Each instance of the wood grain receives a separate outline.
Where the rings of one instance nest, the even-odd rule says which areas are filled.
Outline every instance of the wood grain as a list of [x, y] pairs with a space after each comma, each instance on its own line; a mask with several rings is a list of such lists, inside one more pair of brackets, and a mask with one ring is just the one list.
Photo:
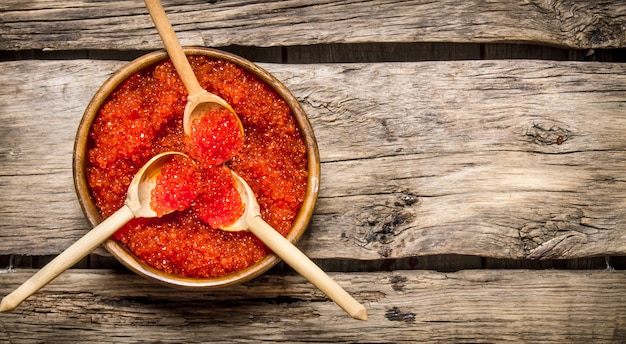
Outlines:
[[[483, 61], [312, 65], [263, 65], [295, 93], [309, 116], [318, 139], [322, 164], [320, 197], [310, 228], [298, 245], [312, 258], [380, 259], [443, 254], [456, 254], [498, 258], [557, 259], [626, 254], [626, 235], [622, 229], [626, 221], [626, 186], [623, 174], [626, 166], [626, 140], [622, 134], [626, 125], [626, 66], [622, 64], [503, 60]], [[64, 61], [21, 61], [0, 63], [0, 223], [0, 255], [56, 255], [89, 229], [79, 208], [72, 185], [71, 155], [76, 126], [90, 97], [107, 76], [122, 65], [120, 61], [72, 60]]]
[[[426, 271], [406, 271], [363, 273], [338, 273], [331, 276], [368, 307], [369, 321], [353, 320], [301, 277], [266, 275], [246, 284], [215, 291], [197, 292], [177, 291], [151, 283], [137, 276], [115, 273], [109, 270], [70, 270], [25, 302], [13, 312], [0, 314], [0, 342], [77, 342], [108, 343], [131, 342], [255, 342], [264, 341], [298, 343], [323, 342], [345, 343], [364, 342], [409, 343], [474, 342], [491, 343], [618, 343], [626, 341], [626, 297], [626, 273], [602, 271], [516, 270], [469, 270], [453, 273], [442, 273]], [[0, 274], [0, 294], [6, 294], [29, 276], [32, 270]]]
[[[619, 0], [586, 2], [549, 0], [527, 1], [458, 1], [452, 0], [436, 1], [329, 1], [309, 0], [279, 1], [220, 1], [216, 2], [165, 0], [163, 4], [183, 45], [195, 45], [221, 47], [233, 45], [265, 47], [339, 43], [398, 42], [449, 42], [472, 43], [497, 42], [520, 42], [544, 44], [580, 49], [626, 47], [626, 4]], [[141, 1], [121, 1], [95, 2], [82, 0], [67, 2], [40, 0], [26, 2], [19, 0], [4, 0], [0, 6], [0, 50], [44, 50], [113, 49], [117, 50], [154, 49], [161, 47], [161, 43]]]

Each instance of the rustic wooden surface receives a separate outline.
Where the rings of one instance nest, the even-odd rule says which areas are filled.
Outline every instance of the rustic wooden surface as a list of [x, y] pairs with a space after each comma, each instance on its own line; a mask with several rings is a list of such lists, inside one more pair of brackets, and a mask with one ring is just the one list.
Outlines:
[[[300, 246], [313, 258], [377, 259], [442, 254], [456, 254], [503, 258], [553, 259], [625, 254], [626, 190], [622, 172], [626, 169], [626, 141], [622, 133], [626, 125], [625, 91], [626, 68], [625, 64], [528, 61], [463, 61], [407, 63], [325, 65], [264, 65], [293, 91], [306, 110], [318, 139], [323, 172], [320, 195], [313, 222]], [[72, 187], [71, 155], [76, 127], [88, 100], [107, 75], [125, 63], [119, 61], [63, 60], [0, 62], [0, 73], [7, 78], [0, 93], [1, 158], [0, 208], [0, 254], [56, 255], [88, 230]]]
[[[216, 2], [163, 0], [183, 44], [219, 47], [259, 62], [292, 90], [308, 113], [320, 146], [322, 173], [320, 197], [313, 220], [299, 246], [369, 309], [369, 322], [354, 321], [283, 263], [249, 283], [220, 291], [184, 292], [162, 287], [129, 273], [100, 248], [12, 312], [0, 315], [0, 342], [16, 343], [121, 342], [295, 342], [619, 343], [626, 342], [626, 274], [625, 194], [626, 114], [626, 6], [623, 1], [438, 1], [264, 1], [228, 0]], [[72, 185], [71, 156], [74, 135], [83, 110], [98, 86], [127, 60], [162, 46], [141, 1], [73, 2], [5, 0], [0, 7], [0, 293], [6, 295], [34, 272], [90, 228], [80, 211]]]
[[[204, 1], [184, 1], [164, 0], [163, 4], [183, 45], [218, 46], [238, 45], [251, 46], [281, 46], [338, 43], [391, 42], [537, 42], [580, 49], [622, 47], [626, 41], [624, 23], [626, 19], [626, 4], [619, 1], [594, 1], [590, 2], [545, 0], [537, 1], [463, 1], [447, 0], [434, 2], [421, 0], [413, 1], [315, 1], [311, 0], [283, 1], [220, 1], [209, 4]], [[40, 49], [100, 49], [104, 46], [120, 49], [154, 49], [162, 45], [141, 1], [120, 1], [94, 2], [82, 0], [69, 2], [60, 2], [53, 0], [36, 0], [26, 5], [20, 0], [4, 0], [0, 6], [0, 31], [2, 35], [0, 49], [11, 50]]]
[[[625, 272], [591, 271], [469, 270], [453, 273], [442, 273], [427, 271], [404, 271], [367, 273], [331, 274], [335, 279], [364, 303], [371, 315], [368, 321], [355, 320], [345, 316], [340, 308], [326, 299], [299, 276], [266, 275], [252, 282], [220, 291], [206, 292], [172, 292], [169, 288], [158, 286], [133, 275], [121, 276], [106, 270], [84, 270], [63, 275], [12, 313], [0, 314], [0, 342], [69, 342], [114, 343], [127, 342], [192, 343], [221, 342], [354, 343], [358, 342], [377, 343], [487, 343], [618, 343], [626, 341], [626, 282]], [[1, 276], [0, 293], [6, 293], [28, 277], [31, 270]]]

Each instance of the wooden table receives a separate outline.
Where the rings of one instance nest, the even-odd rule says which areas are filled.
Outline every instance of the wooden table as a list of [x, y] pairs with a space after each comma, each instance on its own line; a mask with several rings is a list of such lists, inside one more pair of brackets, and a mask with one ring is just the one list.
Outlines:
[[[164, 1], [164, 5], [183, 45], [209, 46], [235, 52], [262, 65], [290, 88], [307, 112], [318, 140], [322, 164], [320, 195], [313, 220], [298, 246], [369, 309], [369, 321], [355, 321], [284, 264], [248, 283], [218, 291], [183, 292], [156, 285], [125, 270], [100, 248], [10, 313], [0, 314], [0, 343], [129, 342], [462, 342], [481, 343], [522, 342], [626, 342], [626, 183], [626, 5], [621, 1], [438, 1], [218, 1]], [[3, 0], [0, 11], [0, 296], [9, 293], [41, 266], [89, 230], [73, 189], [71, 164], [74, 135], [85, 107], [101, 83], [130, 59], [163, 46], [141, 1], [75, 2]]]

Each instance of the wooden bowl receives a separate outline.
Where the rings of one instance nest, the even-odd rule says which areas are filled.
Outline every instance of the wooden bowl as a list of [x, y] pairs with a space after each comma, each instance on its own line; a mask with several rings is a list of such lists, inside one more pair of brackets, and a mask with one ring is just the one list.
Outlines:
[[[268, 72], [251, 62], [233, 54], [206, 48], [185, 48], [186, 55], [200, 55], [229, 61], [252, 74], [273, 88], [288, 105], [301, 131], [307, 151], [308, 165], [308, 179], [304, 201], [290, 232], [286, 237], [290, 242], [295, 243], [305, 231], [312, 215], [317, 198], [320, 174], [319, 154], [314, 134], [306, 115], [297, 100], [285, 86]], [[99, 224], [102, 218], [92, 199], [86, 174], [88, 134], [93, 121], [110, 94], [126, 79], [133, 74], [168, 58], [166, 51], [157, 51], [144, 55], [129, 63], [114, 73], [98, 90], [87, 107], [79, 126], [75, 142], [73, 160], [73, 174], [76, 191], [82, 209], [92, 226]], [[172, 275], [156, 269], [141, 261], [115, 240], [109, 239], [104, 243], [104, 247], [119, 261], [137, 274], [167, 285], [188, 289], [206, 289], [222, 287], [243, 282], [260, 275], [276, 264], [280, 259], [275, 254], [268, 254], [258, 262], [245, 269], [219, 277], [209, 278], [197, 278]]]

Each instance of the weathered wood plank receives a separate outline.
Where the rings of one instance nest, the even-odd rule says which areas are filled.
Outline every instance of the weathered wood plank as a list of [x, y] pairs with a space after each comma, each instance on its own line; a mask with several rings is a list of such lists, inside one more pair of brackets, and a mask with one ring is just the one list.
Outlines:
[[[232, 45], [255, 46], [285, 46], [327, 43], [400, 42], [528, 42], [582, 49], [620, 47], [626, 47], [626, 32], [623, 24], [626, 20], [626, 3], [617, 0], [588, 2], [547, 0], [533, 1], [424, 1], [329, 1], [309, 0], [277, 1], [221, 1], [217, 2], [164, 0], [164, 5], [183, 44], [218, 47]], [[90, 49], [155, 49], [162, 45], [153, 27], [141, 0], [98, 2], [84, 1], [60, 2], [52, 0], [23, 1], [19, 0], [5, 0], [0, 5], [0, 50], [38, 49], [69, 50]]]
[[[303, 243], [312, 255], [322, 254], [325, 239], [331, 245], [338, 239], [351, 248], [335, 254], [349, 258], [368, 257], [374, 252], [384, 257], [450, 252], [477, 255], [485, 254], [503, 258], [558, 258], [615, 253], [624, 249], [622, 231], [606, 231], [607, 227], [621, 228], [617, 209], [625, 205], [619, 190], [625, 142], [619, 138], [625, 115], [623, 77], [615, 87], [604, 84], [597, 65], [546, 63], [442, 62], [412, 65], [407, 69], [408, 64], [331, 66], [318, 67], [285, 79], [301, 98], [314, 122], [323, 157], [322, 198], [314, 222], [314, 233], [329, 233]], [[596, 80], [605, 85], [587, 89]], [[354, 93], [357, 84], [366, 85]], [[611, 133], [597, 136], [606, 129]], [[324, 80], [320, 85], [310, 80]]]
[[[626, 219], [626, 184], [622, 173], [626, 168], [626, 88], [626, 65], [614, 64], [530, 61], [448, 62], [324, 65], [263, 65], [286, 84], [301, 101], [310, 118], [318, 140], [322, 162], [321, 196], [310, 228], [299, 245], [312, 258], [378, 259], [443, 254], [457, 254], [499, 258], [553, 259], [626, 254], [626, 233], [622, 230]], [[88, 229], [76, 202], [71, 177], [71, 153], [75, 131], [84, 107], [103, 79], [124, 62], [78, 60], [74, 61], [21, 61], [0, 63], [0, 190], [0, 254], [57, 254]], [[37, 91], [46, 90], [39, 99]]]
[[[26, 301], [13, 312], [0, 314], [0, 342], [78, 342], [103, 343], [134, 342], [255, 342], [264, 341], [298, 343], [317, 342], [334, 342], [439, 343], [443, 342], [502, 343], [620, 343], [626, 341], [626, 273], [601, 271], [517, 270], [469, 270], [453, 273], [441, 273], [425, 271], [398, 271], [390, 273], [340, 273], [331, 275], [368, 308], [369, 321], [359, 321], [350, 318], [301, 277], [266, 275], [246, 284], [215, 291], [199, 292], [181, 292], [153, 284], [137, 276], [114, 273], [108, 270], [70, 270]], [[30, 275], [32, 270], [0, 274], [0, 295], [6, 295]]]

